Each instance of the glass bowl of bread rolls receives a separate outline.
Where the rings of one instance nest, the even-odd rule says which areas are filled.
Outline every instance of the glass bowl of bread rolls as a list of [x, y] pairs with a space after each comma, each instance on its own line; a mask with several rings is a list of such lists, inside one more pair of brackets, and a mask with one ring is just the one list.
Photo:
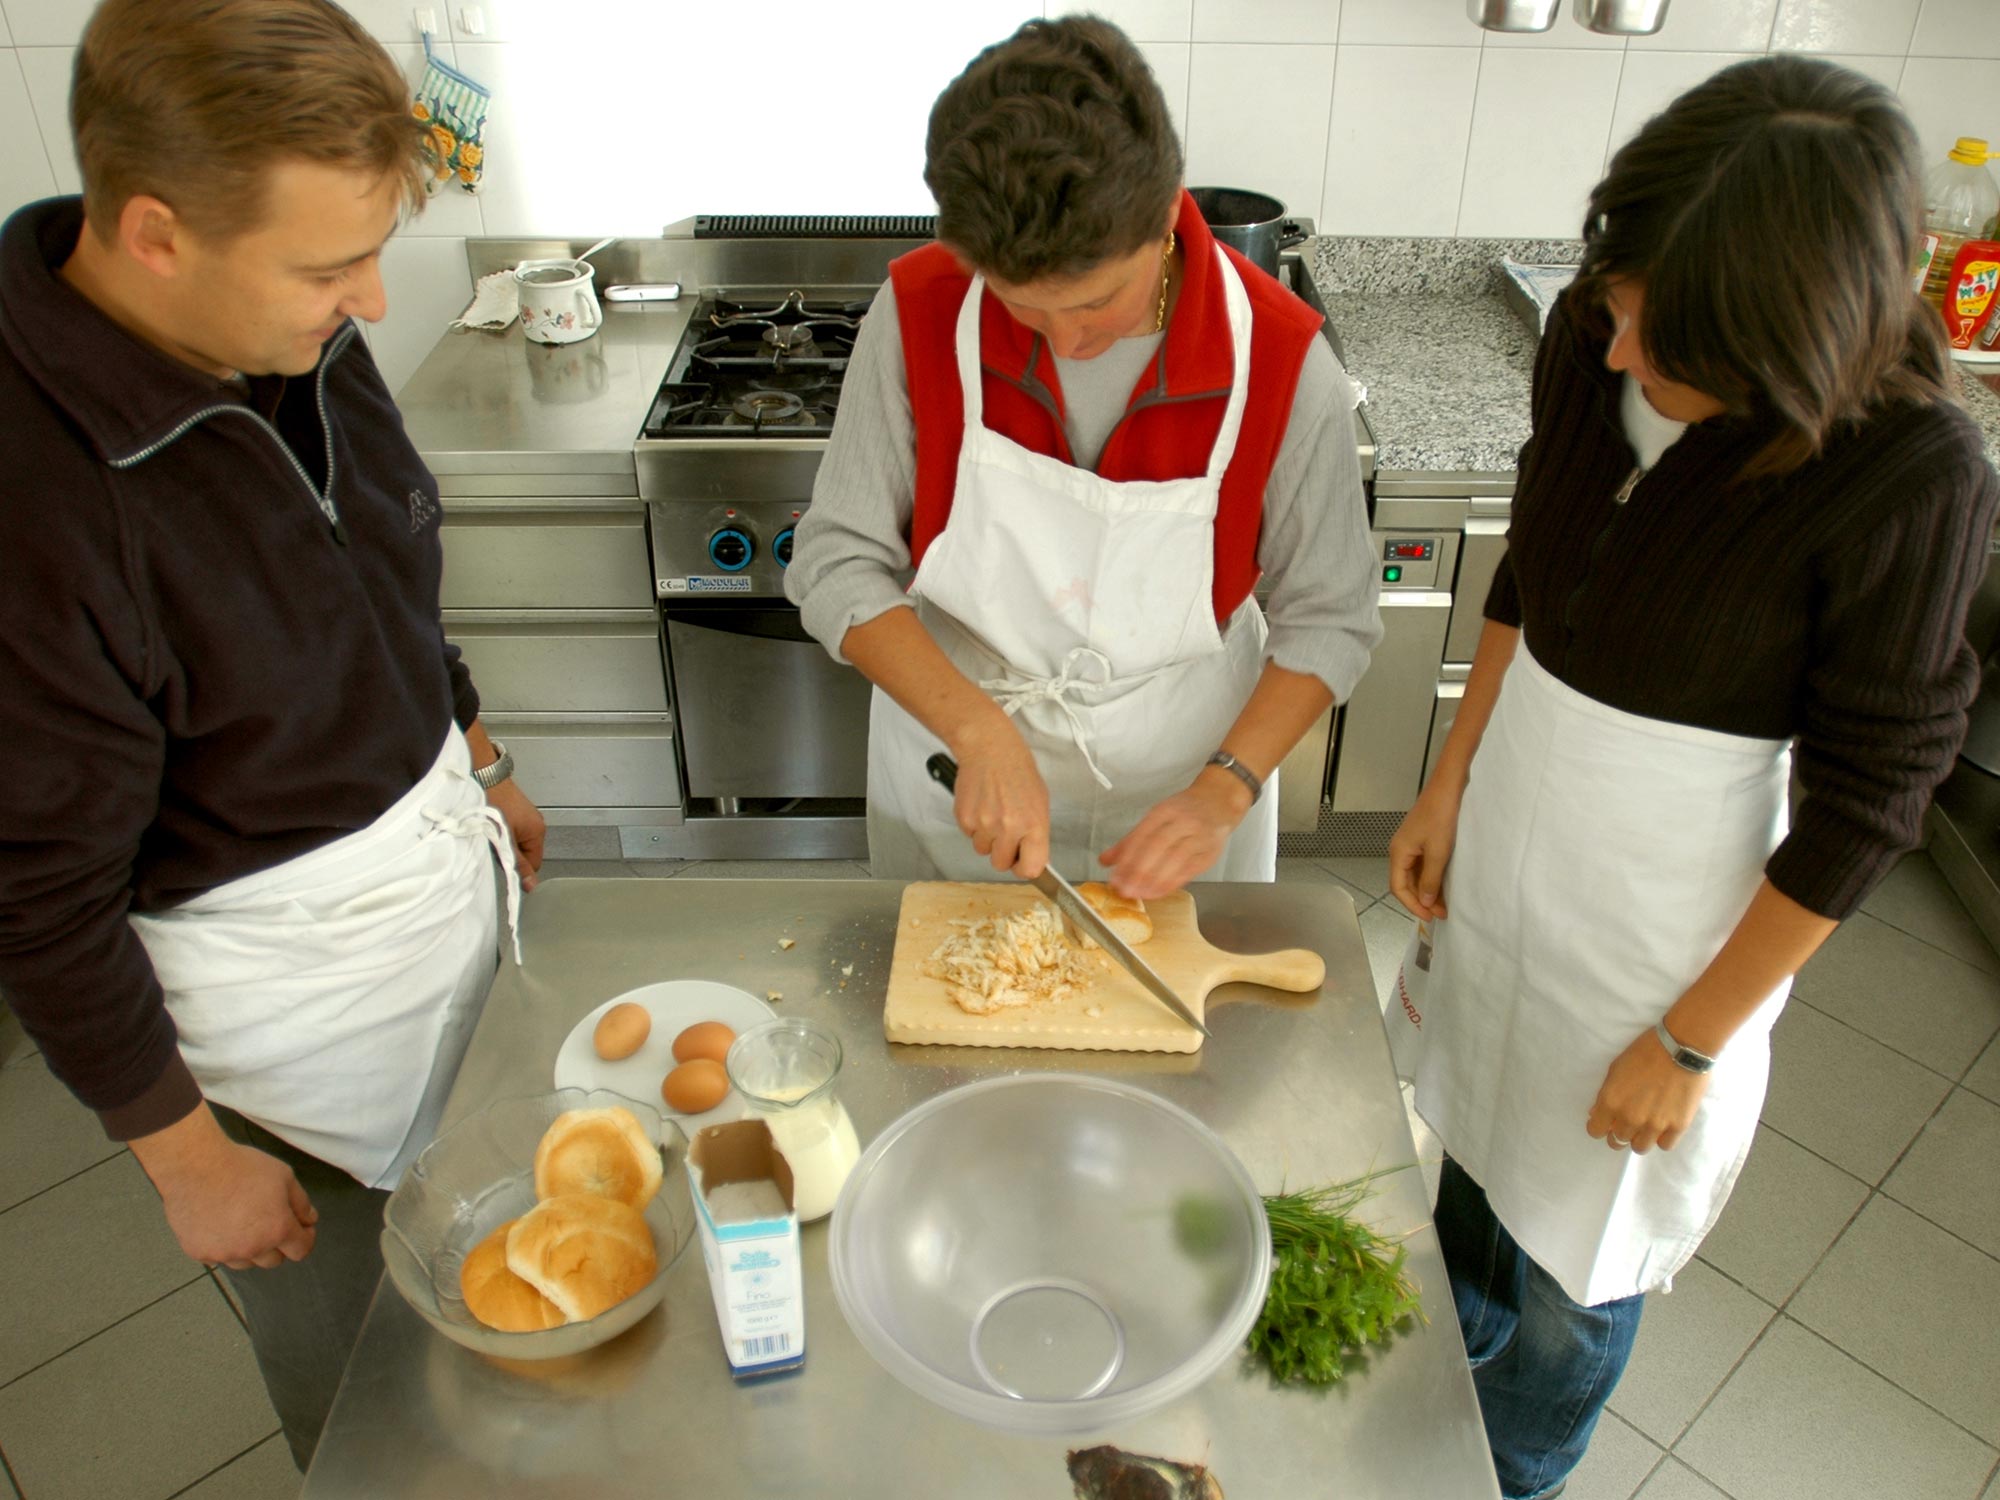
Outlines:
[[603, 1090], [567, 1089], [496, 1101], [453, 1125], [424, 1151], [388, 1200], [380, 1244], [391, 1280], [405, 1300], [442, 1335], [479, 1353], [524, 1360], [564, 1358], [603, 1344], [637, 1323], [662, 1301], [667, 1274], [694, 1234], [695, 1216], [684, 1165], [688, 1141], [676, 1124], [647, 1104]]

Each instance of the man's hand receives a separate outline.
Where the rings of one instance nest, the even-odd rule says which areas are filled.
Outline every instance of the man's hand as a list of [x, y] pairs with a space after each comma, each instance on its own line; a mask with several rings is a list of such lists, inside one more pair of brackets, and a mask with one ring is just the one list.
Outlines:
[[545, 816], [510, 777], [486, 791], [489, 804], [501, 812], [507, 823], [515, 846], [517, 867], [523, 892], [533, 891], [538, 883], [537, 873], [542, 862], [546, 828]]
[[185, 1254], [202, 1263], [238, 1269], [268, 1268], [303, 1259], [313, 1248], [318, 1213], [289, 1167], [271, 1155], [237, 1143], [224, 1134], [205, 1103], [188, 1116], [161, 1131], [131, 1141], [131, 1147], [161, 1197], [168, 1223]]
[[997, 714], [980, 733], [966, 736], [953, 748], [958, 765], [954, 802], [955, 819], [978, 853], [990, 860], [996, 871], [1013, 871], [1026, 880], [1039, 875], [1047, 864], [1050, 837], [1048, 792], [1030, 750], [1011, 720]]
[[1100, 863], [1109, 868], [1114, 891], [1130, 899], [1149, 900], [1172, 894], [1219, 861], [1226, 843], [1247, 814], [1253, 801], [1248, 787], [1235, 775], [1219, 767], [1206, 767], [1189, 788], [1165, 799], [1148, 811], [1129, 833], [1100, 856]]
[[1641, 1155], [1657, 1144], [1664, 1151], [1672, 1148], [1692, 1123], [1708, 1086], [1708, 1077], [1676, 1065], [1651, 1029], [1636, 1039], [1612, 1064], [1586, 1121], [1587, 1134], [1617, 1149], [1629, 1148]]

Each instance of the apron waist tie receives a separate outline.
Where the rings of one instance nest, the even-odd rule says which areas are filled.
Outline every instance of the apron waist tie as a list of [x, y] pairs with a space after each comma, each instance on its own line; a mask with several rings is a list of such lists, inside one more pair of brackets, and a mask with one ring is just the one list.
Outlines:
[[[423, 816], [434, 826], [433, 831], [464, 838], [484, 837], [501, 863], [505, 879], [507, 918], [516, 965], [524, 967], [519, 934], [519, 912], [521, 889], [510, 827], [501, 813], [485, 800], [483, 789], [478, 807], [458, 812], [442, 812], [429, 806], [422, 809]], [[471, 781], [470, 777], [454, 771], [452, 775]]]
[[[1051, 701], [1065, 714], [1073, 741], [1099, 787], [1108, 791], [1114, 786], [1095, 760], [1079, 713], [1067, 694], [1075, 686], [1102, 686], [1110, 681], [1114, 672], [1109, 658], [1094, 648], [1078, 646], [1065, 656], [1059, 672], [1054, 678], [1030, 678], [1023, 680], [1004, 678], [983, 679], [977, 684], [1011, 719], [1021, 708], [1038, 701]], [[1094, 660], [1103, 674], [1094, 680], [1077, 675], [1077, 667]]]

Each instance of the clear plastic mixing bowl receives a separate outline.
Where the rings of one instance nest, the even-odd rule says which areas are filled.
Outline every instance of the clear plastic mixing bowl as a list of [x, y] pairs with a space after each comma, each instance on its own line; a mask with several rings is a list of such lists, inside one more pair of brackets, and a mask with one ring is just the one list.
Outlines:
[[986, 1080], [938, 1095], [889, 1126], [862, 1157], [840, 1198], [831, 1223], [830, 1268], [840, 1309], [863, 1346], [904, 1384], [955, 1413], [997, 1428], [1036, 1433], [1081, 1432], [1133, 1419], [1192, 1391], [1241, 1349], [1263, 1306], [1270, 1269], [1270, 1230], [1256, 1186], [1226, 1144], [1196, 1118], [1143, 1089], [1092, 1077], [1035, 1074]]

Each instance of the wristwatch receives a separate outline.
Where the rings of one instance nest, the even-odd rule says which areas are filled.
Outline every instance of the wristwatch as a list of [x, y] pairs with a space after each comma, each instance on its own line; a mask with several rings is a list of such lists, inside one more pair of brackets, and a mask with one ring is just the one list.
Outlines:
[[1263, 782], [1254, 772], [1226, 750], [1218, 750], [1208, 758], [1205, 765], [1219, 767], [1237, 776], [1250, 789], [1253, 804], [1261, 794]]
[[1656, 1035], [1674, 1063], [1683, 1069], [1698, 1074], [1706, 1074], [1716, 1066], [1716, 1058], [1686, 1046], [1674, 1039], [1663, 1019], [1656, 1024]]
[[496, 759], [485, 767], [475, 769], [472, 774], [475, 781], [484, 789], [489, 790], [512, 777], [515, 762], [503, 742], [493, 739], [492, 744], [496, 752]]

